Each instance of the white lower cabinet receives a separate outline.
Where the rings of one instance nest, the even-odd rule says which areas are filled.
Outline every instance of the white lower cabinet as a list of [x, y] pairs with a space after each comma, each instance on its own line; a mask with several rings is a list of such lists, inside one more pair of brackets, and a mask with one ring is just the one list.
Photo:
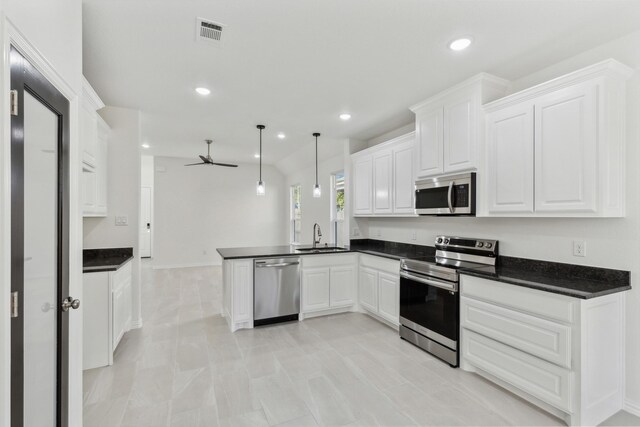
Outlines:
[[623, 404], [624, 368], [623, 364], [624, 292], [590, 299], [580, 299], [480, 278], [461, 275], [461, 368], [468, 371], [475, 371], [557, 416], [561, 417], [570, 425], [597, 425], [621, 409]]
[[223, 271], [223, 315], [226, 319], [232, 331], [244, 328], [253, 328], [253, 283], [254, 263], [254, 259], [238, 259], [236, 260], [224, 260], [222, 265]]
[[302, 257], [301, 312], [305, 314], [319, 312], [326, 310], [347, 309], [353, 306], [356, 282], [356, 269], [357, 259], [355, 254], [334, 254], [330, 255], [315, 255]]
[[359, 304], [366, 312], [380, 318], [394, 325], [399, 325], [399, 261], [388, 259], [381, 257], [365, 255], [360, 255], [359, 282], [358, 288], [359, 292]]
[[83, 274], [83, 299], [82, 303], [83, 315], [83, 369], [90, 369], [113, 364], [113, 353], [125, 333], [131, 329], [132, 319], [132, 262], [130, 261], [115, 271], [103, 272], [89, 272]]

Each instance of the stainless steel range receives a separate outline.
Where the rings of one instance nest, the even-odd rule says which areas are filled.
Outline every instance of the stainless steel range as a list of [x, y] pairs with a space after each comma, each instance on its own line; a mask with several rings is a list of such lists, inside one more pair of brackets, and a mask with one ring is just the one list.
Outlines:
[[435, 257], [401, 260], [400, 279], [400, 336], [453, 366], [458, 366], [459, 314], [459, 269], [470, 268], [490, 268], [495, 265], [498, 254], [498, 241], [494, 240], [443, 236], [438, 236], [435, 241], [436, 253]]

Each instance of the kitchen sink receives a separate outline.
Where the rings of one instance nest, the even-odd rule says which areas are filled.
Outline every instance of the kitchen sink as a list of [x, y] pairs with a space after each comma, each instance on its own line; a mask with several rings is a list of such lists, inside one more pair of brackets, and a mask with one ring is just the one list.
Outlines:
[[318, 246], [314, 248], [315, 247], [306, 246], [296, 247], [296, 251], [301, 252], [333, 252], [346, 251], [346, 249], [342, 247], [334, 246]]

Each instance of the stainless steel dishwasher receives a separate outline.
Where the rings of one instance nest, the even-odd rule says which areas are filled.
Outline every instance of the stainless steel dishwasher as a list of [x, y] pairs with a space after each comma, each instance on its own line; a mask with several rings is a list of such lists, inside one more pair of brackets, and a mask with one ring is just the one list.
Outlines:
[[254, 260], [254, 326], [258, 326], [287, 321], [298, 320], [300, 308], [300, 258], [294, 257], [285, 257], [287, 258], [260, 259]]

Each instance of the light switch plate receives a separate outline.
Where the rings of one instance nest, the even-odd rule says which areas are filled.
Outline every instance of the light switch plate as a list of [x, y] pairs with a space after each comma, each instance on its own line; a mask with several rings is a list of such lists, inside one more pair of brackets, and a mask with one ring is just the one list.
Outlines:
[[128, 226], [128, 217], [126, 216], [116, 216], [115, 219], [115, 225], [118, 226]]

